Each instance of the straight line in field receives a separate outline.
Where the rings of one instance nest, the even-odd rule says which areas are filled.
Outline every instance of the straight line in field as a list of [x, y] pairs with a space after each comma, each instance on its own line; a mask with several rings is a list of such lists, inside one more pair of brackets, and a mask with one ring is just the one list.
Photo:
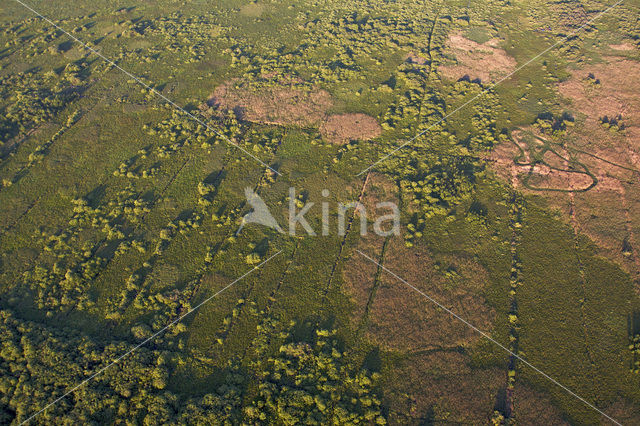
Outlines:
[[56, 24], [51, 20], [20, 0], [13, 0], [15, 1], [69, 37], [74, 41], [79, 44], [85, 49], [95, 54], [126, 75], [134, 80], [152, 93], [159, 97], [169, 104], [219, 136], [229, 144], [239, 149], [247, 155], [262, 165], [268, 168], [280, 176], [280, 173], [265, 163], [256, 156], [229, 139], [227, 136], [215, 129], [199, 118], [183, 108], [149, 85], [144, 82], [139, 78], [121, 67], [98, 51], [80, 40]]
[[433, 298], [422, 291], [399, 276], [360, 250], [356, 249], [358, 253], [401, 282], [427, 299], [438, 307], [446, 312], [464, 324], [520, 361], [568, 393], [612, 422], [619, 426], [623, 425], [586, 400], [541, 370], [507, 348], [485, 332], [479, 329], [468, 321], [457, 314]]

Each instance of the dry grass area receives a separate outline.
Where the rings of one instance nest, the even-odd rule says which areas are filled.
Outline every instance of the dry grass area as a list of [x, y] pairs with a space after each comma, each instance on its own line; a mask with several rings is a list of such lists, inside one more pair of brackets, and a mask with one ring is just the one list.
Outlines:
[[518, 423], [524, 425], [568, 425], [569, 423], [563, 419], [562, 414], [547, 395], [542, 394], [523, 384], [516, 383], [514, 393], [514, 410]]
[[[532, 166], [522, 166], [515, 164], [514, 159], [519, 152], [517, 147], [510, 143], [501, 144], [492, 152], [493, 168], [496, 173], [515, 187], [526, 193], [544, 196], [554, 208], [561, 212], [567, 223], [571, 223], [578, 233], [584, 234], [596, 242], [604, 255], [622, 265], [628, 271], [636, 275], [640, 270], [640, 265], [634, 252], [624, 254], [623, 247], [625, 239], [633, 246], [640, 248], [635, 236], [640, 230], [640, 221], [634, 224], [633, 208], [640, 208], [640, 201], [635, 203], [640, 192], [633, 189], [637, 186], [638, 173], [620, 167], [632, 168], [636, 167], [627, 155], [626, 161], [621, 152], [612, 151], [608, 144], [613, 142], [614, 137], [600, 127], [592, 127], [592, 133], [587, 132], [582, 126], [578, 126], [570, 143], [574, 146], [583, 141], [585, 145], [578, 148], [590, 154], [577, 153], [577, 158], [597, 179], [597, 185], [585, 192], [580, 192], [591, 184], [592, 180], [587, 174], [552, 169], [543, 163]], [[528, 183], [531, 187], [557, 189], [562, 191], [530, 190], [523, 185], [523, 179], [529, 175]], [[562, 166], [552, 163], [551, 154], [546, 154], [544, 160], [555, 167], [568, 169], [566, 165]], [[514, 132], [513, 136], [516, 144], [523, 146], [519, 132]], [[524, 161], [530, 159], [525, 154]], [[570, 190], [577, 192], [562, 192]], [[634, 197], [632, 191], [637, 192]], [[563, 154], [569, 156], [568, 152]]]
[[[233, 81], [217, 86], [207, 104], [219, 110], [233, 110], [240, 120], [258, 123], [284, 126], [291, 125], [304, 127], [317, 126], [325, 139], [332, 143], [339, 144], [347, 143], [352, 140], [369, 140], [381, 134], [381, 127], [373, 117], [360, 113], [355, 113], [328, 115], [327, 113], [333, 102], [330, 94], [323, 90], [309, 90], [299, 85], [299, 81], [291, 79], [290, 84], [256, 88], [237, 81]], [[262, 75], [267, 79], [274, 77], [269, 75]]]
[[514, 58], [507, 55], [505, 51], [499, 48], [498, 49], [499, 39], [493, 39], [481, 44], [468, 39], [458, 34], [454, 34], [449, 37], [447, 48], [449, 52], [455, 56], [457, 63], [453, 65], [444, 65], [439, 68], [443, 75], [448, 78], [457, 80], [468, 76], [472, 80], [479, 79], [483, 82], [488, 82], [505, 75], [514, 70], [517, 64]]
[[368, 140], [380, 135], [381, 131], [381, 127], [373, 117], [360, 113], [354, 113], [352, 114], [341, 114], [329, 116], [323, 123], [320, 128], [322, 135], [329, 141], [336, 144], [342, 144], [347, 143], [351, 140]]
[[[439, 348], [453, 348], [472, 344], [480, 338], [478, 334], [391, 275], [385, 273], [380, 276], [380, 284], [375, 298], [370, 307], [370, 316], [366, 332], [370, 339], [385, 348], [406, 351], [418, 351]], [[384, 264], [388, 269], [397, 273], [405, 280], [449, 309], [465, 318], [479, 328], [485, 330], [490, 330], [495, 315], [482, 296], [482, 287], [485, 283], [486, 273], [480, 266], [466, 259], [452, 257], [445, 268], [455, 271], [457, 278], [448, 278], [436, 269], [436, 263], [429, 253], [417, 247], [407, 248], [400, 239], [392, 239], [389, 244]]]
[[[393, 369], [394, 373], [384, 385], [391, 424], [438, 424], [442, 421], [455, 424], [488, 424], [499, 394], [506, 382], [506, 371], [500, 368], [480, 369], [471, 365], [471, 359], [463, 348], [477, 341], [478, 335], [386, 272], [381, 272], [376, 283], [377, 266], [355, 252], [345, 267], [343, 274], [346, 292], [351, 295], [354, 307], [352, 311], [353, 324], [361, 330], [367, 338], [386, 349], [407, 351], [406, 357]], [[439, 262], [449, 274], [448, 278], [439, 271], [432, 256], [423, 249], [406, 248], [401, 238], [389, 238], [385, 252], [384, 265], [452, 310], [459, 313], [481, 328], [490, 329], [494, 314], [479, 295], [487, 278], [486, 272], [471, 259], [449, 255], [438, 258]], [[397, 196], [397, 185], [381, 176], [372, 173], [362, 201], [368, 211], [377, 202], [391, 200]], [[358, 249], [379, 261], [383, 250], [384, 239], [373, 234], [359, 240]]]
[[[365, 318], [365, 314], [376, 280], [377, 265], [355, 252], [343, 270], [344, 291], [350, 295], [353, 303], [352, 316], [352, 324], [358, 328]], [[375, 205], [380, 202], [389, 201], [398, 202], [397, 185], [383, 175], [372, 172], [369, 177], [361, 202], [369, 215], [373, 217], [372, 213], [376, 212]], [[380, 259], [385, 238], [371, 232], [359, 239], [357, 248], [376, 260]]]
[[618, 421], [624, 425], [640, 425], [640, 407], [637, 405], [623, 399], [619, 399], [619, 400], [609, 407], [607, 409], [607, 413]]
[[[535, 163], [533, 160], [532, 149], [542, 149], [542, 142], [537, 141], [533, 144], [525, 142], [523, 132], [516, 131], [512, 132], [513, 143], [506, 143], [498, 145], [492, 152], [491, 159], [494, 165], [494, 170], [504, 179], [511, 182], [512, 186], [527, 191], [523, 184], [524, 180], [528, 178], [528, 185], [534, 188], [564, 191], [570, 190], [575, 191], [582, 191], [588, 189], [594, 181], [589, 175], [584, 173], [588, 169], [576, 164], [570, 167], [567, 161], [572, 155], [568, 150], [556, 147], [560, 150], [557, 154], [551, 151], [547, 151], [542, 158], [543, 162]], [[527, 129], [527, 131], [535, 134], [539, 137], [546, 138], [532, 129]], [[518, 159], [518, 164], [514, 160], [523, 151], [522, 157]], [[534, 163], [530, 165], [522, 165], [522, 163]], [[584, 160], [581, 155], [580, 161]]]
[[480, 369], [471, 367], [468, 356], [458, 352], [445, 350], [414, 355], [405, 360], [395, 371], [395, 375], [385, 384], [386, 393], [390, 396], [390, 424], [456, 424], [475, 425], [488, 424], [501, 388], [504, 387], [506, 372], [498, 368]]
[[[410, 423], [414, 424], [461, 424], [470, 425], [489, 424], [494, 408], [500, 407], [504, 397], [505, 371], [497, 368], [485, 369], [472, 368], [469, 364], [469, 357], [461, 353], [449, 351], [435, 351], [409, 357], [385, 386], [389, 389], [388, 394], [393, 396], [391, 403], [392, 418], [398, 424]], [[554, 406], [550, 398], [522, 384], [516, 384], [514, 406], [515, 420], [522, 425], [568, 425], [558, 408]], [[631, 410], [627, 410], [624, 417], [614, 417], [618, 419], [628, 418]], [[407, 394], [407, 389], [412, 389], [412, 393]]]
[[[637, 190], [640, 166], [640, 82], [637, 77], [640, 73], [640, 63], [631, 60], [608, 56], [606, 63], [590, 65], [573, 72], [572, 78], [559, 86], [560, 93], [571, 100], [574, 108], [585, 116], [584, 124], [576, 129], [573, 143], [594, 156], [585, 159], [585, 163], [598, 178], [598, 185], [590, 192], [575, 195], [575, 214], [578, 227], [600, 245], [608, 257], [616, 260], [635, 276], [640, 277], [639, 241], [640, 223], [635, 219], [640, 203]], [[624, 130], [613, 134], [599, 125], [603, 116], [612, 117], [621, 116]], [[595, 86], [589, 82], [589, 77], [600, 82]], [[625, 241], [631, 246], [631, 250], [626, 246]]]
[[623, 51], [630, 51], [635, 49], [637, 47], [633, 44], [628, 42], [622, 42], [624, 43], [617, 44], [613, 44], [609, 45], [610, 48], [614, 50]]
[[[369, 339], [387, 349], [413, 352], [446, 348], [451, 349], [472, 344], [478, 339], [479, 335], [392, 276], [385, 272], [380, 273], [376, 282], [377, 266], [355, 252], [344, 268], [343, 276], [347, 293], [351, 295], [354, 305], [353, 313], [354, 323], [363, 326], [362, 330]], [[486, 271], [472, 259], [456, 255], [441, 255], [436, 259], [424, 249], [418, 247], [406, 248], [402, 237], [389, 237], [383, 263], [385, 267], [393, 271], [428, 295], [467, 319], [481, 329], [490, 330], [495, 315], [482, 296], [483, 288], [488, 279]], [[362, 202], [369, 212], [378, 201], [393, 201], [397, 199], [397, 185], [381, 176], [372, 173]], [[357, 248], [379, 261], [382, 253], [384, 237], [369, 235], [360, 239]]]
[[[609, 56], [606, 63], [590, 65], [573, 71], [572, 77], [558, 86], [560, 93], [571, 102], [570, 108], [578, 118], [574, 129], [556, 141], [564, 143], [567, 149], [561, 154], [566, 158], [572, 153], [574, 159], [583, 164], [597, 179], [597, 185], [586, 192], [529, 191], [546, 197], [580, 233], [585, 234], [597, 243], [605, 256], [617, 262], [640, 280], [640, 221], [636, 213], [640, 207], [640, 192], [637, 188], [640, 175], [640, 83], [637, 77], [640, 73], [640, 62]], [[533, 168], [533, 175], [529, 182], [531, 186], [573, 190], [578, 191], [585, 188], [592, 179], [583, 174], [553, 171], [541, 163]], [[527, 192], [522, 183], [522, 178], [530, 172], [532, 166], [518, 166], [513, 162], [519, 151], [515, 144], [506, 143], [497, 147], [492, 155], [496, 172], [515, 186]], [[613, 132], [602, 126], [601, 119], [606, 117], [620, 117], [625, 129]], [[521, 133], [513, 132], [514, 142], [528, 152]], [[546, 154], [544, 160], [550, 165], [552, 159]], [[520, 161], [527, 161], [531, 158], [526, 155]]]
[[[559, 85], [559, 90], [562, 95], [572, 100], [573, 106], [580, 112], [584, 113], [587, 117], [587, 123], [597, 121], [603, 116], [614, 117], [621, 114], [623, 122], [628, 128], [635, 143], [634, 147], [638, 149], [640, 142], [640, 113], [638, 109], [640, 105], [640, 81], [637, 77], [640, 73], [640, 63], [635, 61], [616, 57], [606, 57], [606, 63], [590, 65], [574, 71], [571, 78]], [[588, 80], [590, 75], [599, 81], [598, 85], [589, 84]]]
[[208, 103], [215, 108], [234, 110], [241, 120], [265, 124], [306, 126], [315, 125], [323, 120], [327, 111], [332, 105], [331, 95], [324, 90], [306, 91], [293, 85], [287, 87], [283, 86], [277, 87], [253, 88], [237, 82], [231, 82], [217, 86]]

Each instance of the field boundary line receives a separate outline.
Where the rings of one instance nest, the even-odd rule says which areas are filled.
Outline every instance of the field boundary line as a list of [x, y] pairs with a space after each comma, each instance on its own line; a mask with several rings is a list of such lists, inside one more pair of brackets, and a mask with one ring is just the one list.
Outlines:
[[433, 298], [405, 280], [384, 266], [378, 263], [377, 261], [358, 249], [355, 249], [358, 253], [376, 265], [380, 268], [412, 289], [430, 301], [438, 307], [446, 312], [472, 329], [491, 342], [495, 344], [512, 356], [535, 371], [591, 408], [609, 420], [617, 425], [622, 426], [622, 424], [580, 396], [564, 385], [518, 355], [513, 352], [486, 333], [475, 326]]
[[356, 176], [359, 176], [370, 170], [380, 163], [392, 156], [398, 151], [412, 142], [454, 114], [473, 102], [481, 96], [487, 93], [512, 76], [551, 50], [552, 50], [573, 37], [580, 31], [623, 2], [625, 0], [618, 0], [616, 3], [608, 7], [603, 11], [599, 13], [594, 17], [565, 37], [518, 67], [513, 71], [488, 87], [483, 89], [476, 95], [440, 119], [436, 122], [417, 134], [413, 137], [399, 146], [383, 157], [377, 160], [366, 168], [359, 172]]

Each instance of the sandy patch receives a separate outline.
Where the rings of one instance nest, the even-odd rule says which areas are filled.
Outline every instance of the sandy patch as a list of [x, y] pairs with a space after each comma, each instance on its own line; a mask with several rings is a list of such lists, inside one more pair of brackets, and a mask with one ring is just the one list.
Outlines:
[[340, 144], [347, 143], [351, 140], [368, 140], [380, 135], [381, 131], [381, 127], [374, 118], [362, 113], [356, 113], [352, 114], [341, 114], [329, 116], [320, 127], [321, 134], [329, 141], [333, 143]]
[[517, 64], [513, 58], [507, 55], [505, 51], [497, 47], [500, 41], [495, 38], [484, 43], [478, 43], [468, 39], [458, 34], [454, 34], [449, 37], [447, 48], [456, 58], [457, 64], [453, 65], [444, 65], [439, 68], [443, 75], [448, 78], [457, 80], [466, 77], [472, 80], [479, 79], [483, 82], [488, 82], [505, 75], [514, 70]]

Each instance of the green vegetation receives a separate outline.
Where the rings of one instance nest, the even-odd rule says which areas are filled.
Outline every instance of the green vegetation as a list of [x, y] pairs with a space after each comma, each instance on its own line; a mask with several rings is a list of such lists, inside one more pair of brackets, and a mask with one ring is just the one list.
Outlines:
[[[211, 393], [183, 398], [170, 390], [169, 375], [190, 357], [181, 351], [140, 349], [132, 356], [106, 371], [91, 388], [86, 388], [42, 414], [41, 421], [104, 422], [136, 421], [146, 424], [174, 422], [182, 423], [207, 422], [218, 424], [244, 422], [259, 422], [274, 418], [285, 424], [322, 424], [328, 422], [359, 424], [371, 422], [385, 423], [380, 411], [380, 402], [373, 389], [377, 375], [355, 370], [344, 361], [345, 354], [339, 348], [332, 332], [319, 329], [313, 342], [282, 343], [275, 355], [250, 366], [252, 380], [248, 379], [243, 366], [235, 362], [215, 374], [223, 380]], [[109, 365], [118, 354], [131, 348], [131, 344], [124, 342], [112, 342], [105, 346], [87, 337], [69, 330], [53, 330], [34, 323], [19, 321], [11, 312], [3, 310], [1, 328], [3, 339], [0, 357], [3, 421], [25, 421], [38, 410], [45, 408], [42, 389], [58, 394], [83, 380], [91, 369], [99, 370]], [[268, 351], [268, 343], [285, 342], [291, 338], [287, 330], [275, 331], [276, 323], [270, 322], [256, 338], [255, 351]], [[278, 339], [266, 334], [267, 330], [276, 333]], [[255, 389], [259, 393], [255, 396], [249, 396]], [[207, 361], [199, 356], [200, 363]]]
[[[599, 423], [602, 416], [519, 361], [520, 356], [617, 420], [632, 422], [640, 406], [640, 337], [631, 319], [640, 308], [634, 275], [640, 226], [634, 217], [637, 171], [623, 142], [634, 135], [634, 108], [588, 112], [561, 96], [558, 88], [585, 65], [614, 63], [608, 45], [623, 41], [633, 47], [615, 55], [621, 61], [639, 61], [638, 5], [626, 4], [495, 86], [513, 67], [492, 79], [478, 77], [481, 70], [455, 56], [454, 41], [487, 45], [522, 65], [606, 7], [599, 2], [437, 2], [195, 1], [32, 3], [37, 10], [154, 89], [150, 90], [11, 0], [2, 5], [0, 27], [0, 423], [18, 424], [37, 414], [32, 423], [159, 424], [466, 424]], [[320, 235], [323, 201], [331, 204], [331, 230], [338, 229], [337, 203], [362, 202], [368, 209], [378, 201], [397, 201], [401, 212], [402, 236], [359, 236], [361, 217], [349, 209], [345, 235], [290, 236], [256, 224], [244, 224], [247, 189], [260, 195], [282, 227], [291, 200], [298, 210], [314, 202], [305, 219]], [[578, 224], [604, 215], [598, 208], [576, 202], [605, 193], [625, 208], [614, 250]], [[471, 322], [512, 352], [511, 356], [438, 310], [356, 252], [362, 251]], [[606, 74], [585, 72], [579, 86], [594, 103], [607, 87]], [[605, 145], [578, 143], [598, 130], [606, 136]], [[443, 70], [451, 65], [464, 68], [465, 78], [451, 79]], [[626, 173], [615, 186], [601, 163]], [[365, 126], [363, 115], [370, 119], [370, 139], [348, 134]], [[343, 137], [340, 141], [327, 137], [330, 118]], [[387, 155], [367, 173], [357, 174]]]

